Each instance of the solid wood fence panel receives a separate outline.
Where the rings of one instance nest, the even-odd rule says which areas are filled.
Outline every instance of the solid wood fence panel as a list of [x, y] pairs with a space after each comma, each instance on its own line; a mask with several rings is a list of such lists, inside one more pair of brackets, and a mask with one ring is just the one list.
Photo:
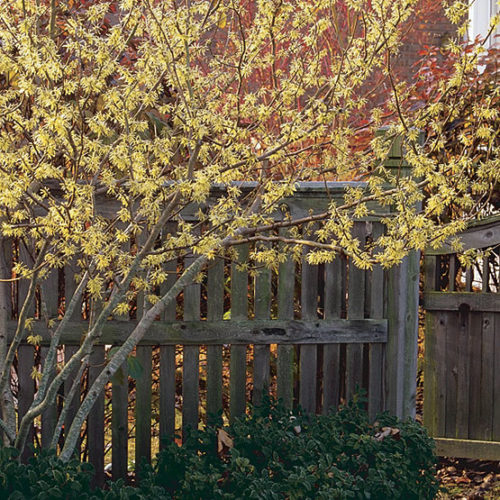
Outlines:
[[[500, 268], [500, 262], [495, 251], [464, 268], [454, 254], [449, 255], [438, 251], [436, 255], [427, 255], [425, 259], [428, 278], [424, 295], [426, 314], [424, 423], [436, 441], [438, 453], [467, 458], [500, 459], [499, 412], [497, 398], [500, 393], [498, 342], [498, 314], [500, 303], [500, 288], [495, 278]], [[481, 233], [477, 227], [473, 230], [477, 239], [481, 240]], [[486, 227], [484, 231], [489, 234], [492, 228]]]
[[[247, 345], [231, 345], [230, 372], [230, 418], [231, 422], [235, 418], [244, 414], [246, 409], [246, 357]], [[238, 254], [237, 261], [233, 262], [231, 266], [231, 319], [235, 321], [244, 320], [248, 319], [248, 275], [247, 271], [238, 269], [239, 263], [243, 264], [248, 260], [249, 248], [247, 243], [236, 247]]]
[[[222, 346], [218, 345], [209, 345], [207, 348], [207, 415], [215, 415], [222, 410]], [[217, 258], [209, 264], [207, 280], [207, 321], [222, 320], [224, 313], [224, 260], [221, 258]]]

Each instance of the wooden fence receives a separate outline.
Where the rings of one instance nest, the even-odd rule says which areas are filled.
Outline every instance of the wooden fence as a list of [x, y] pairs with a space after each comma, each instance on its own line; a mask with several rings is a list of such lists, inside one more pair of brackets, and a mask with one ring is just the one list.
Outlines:
[[[419, 256], [411, 254], [399, 267], [385, 271], [379, 266], [370, 271], [359, 270], [346, 256], [340, 256], [332, 263], [318, 266], [286, 260], [276, 273], [261, 269], [251, 275], [235, 262], [212, 261], [204, 282], [187, 286], [176, 303], [171, 305], [150, 329], [136, 350], [134, 363], [123, 366], [90, 412], [80, 443], [89, 456], [83, 456], [96, 466], [98, 484], [104, 480], [104, 464], [111, 462], [113, 478], [125, 477], [129, 466], [129, 449], [135, 448], [135, 460], [148, 459], [157, 448], [157, 435], [169, 438], [204, 420], [207, 414], [219, 412], [227, 403], [229, 419], [246, 412], [249, 397], [257, 404], [269, 390], [290, 407], [299, 404], [308, 411], [324, 412], [351, 398], [358, 386], [366, 389], [370, 416], [386, 409], [401, 417], [415, 415]], [[37, 388], [31, 372], [43, 364], [48, 336], [41, 321], [34, 324], [34, 333], [43, 336], [41, 347], [24, 344], [20, 346], [17, 357], [17, 376], [13, 380], [20, 418], [27, 411]], [[80, 380], [76, 398], [80, 398], [105, 363], [110, 346], [118, 345], [133, 327], [134, 320], [122, 317], [108, 320], [98, 346], [94, 348], [87, 377]], [[311, 183], [300, 187], [295, 197], [284, 201], [293, 217], [322, 209], [334, 198], [343, 196], [346, 183]], [[57, 317], [65, 296], [70, 296], [75, 289], [74, 268], [69, 266], [52, 275], [42, 286], [36, 299], [46, 302], [49, 317]], [[88, 324], [78, 310], [61, 344], [60, 365], [74, 353]], [[30, 438], [46, 448], [60, 410], [58, 403], [48, 409], [32, 431]], [[362, 242], [379, 236], [384, 230], [383, 225], [375, 219], [355, 222], [353, 231]], [[28, 291], [21, 281], [12, 293], [10, 332], [14, 330], [17, 308]], [[171, 286], [184, 262], [176, 261], [167, 265], [170, 276], [165, 286]], [[247, 262], [251, 247], [241, 244], [238, 248], [238, 262]], [[59, 396], [59, 402], [68, 398], [73, 381], [70, 377]], [[68, 429], [76, 410], [77, 401], [72, 401], [65, 424]], [[135, 381], [131, 381], [126, 370], [136, 367]], [[136, 419], [128, 422], [132, 401]], [[109, 431], [105, 424], [105, 413], [111, 412]], [[28, 259], [20, 242], [19, 259]], [[12, 257], [11, 246], [4, 249], [7, 259]]]
[[425, 301], [426, 317], [424, 391], [424, 423], [435, 440], [439, 455], [497, 460], [500, 459], [500, 258], [499, 249], [500, 240], [500, 216], [485, 220], [470, 229], [461, 236], [465, 249], [491, 247], [491, 252], [468, 267], [463, 267], [450, 247], [446, 246], [437, 252], [427, 252], [425, 259]]

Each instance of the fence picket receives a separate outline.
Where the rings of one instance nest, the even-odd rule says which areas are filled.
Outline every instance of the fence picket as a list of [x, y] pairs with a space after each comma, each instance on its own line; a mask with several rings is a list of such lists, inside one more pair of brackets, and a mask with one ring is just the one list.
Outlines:
[[[363, 319], [364, 315], [365, 283], [365, 271], [356, 267], [351, 257], [349, 260], [349, 274], [347, 315], [348, 319]], [[346, 399], [349, 401], [353, 396], [357, 387], [362, 387], [363, 375], [363, 345], [349, 344], [346, 347]], [[365, 222], [354, 222], [353, 234], [360, 242], [360, 248], [363, 248], [365, 243]]]
[[112, 475], [114, 481], [121, 478], [126, 479], [128, 468], [128, 373], [127, 364], [125, 361], [112, 378], [112, 420], [111, 424], [112, 430]]
[[[374, 343], [369, 345], [369, 369], [368, 392], [368, 411], [370, 419], [373, 420], [378, 412], [384, 411], [384, 391], [383, 376], [385, 352], [385, 344], [379, 343]], [[384, 315], [384, 294], [385, 290], [384, 281], [384, 271], [381, 265], [375, 265], [370, 274], [369, 282], [370, 290], [369, 317], [372, 319], [381, 319]], [[384, 232], [384, 225], [378, 222], [374, 222], [372, 232], [373, 241], [376, 241]]]
[[[324, 315], [325, 319], [336, 319], [341, 317], [343, 304], [345, 301], [345, 287], [346, 265], [345, 258], [340, 253], [334, 261], [325, 265]], [[324, 344], [323, 349], [323, 413], [325, 414], [332, 408], [336, 409], [339, 403], [340, 387], [340, 344]]]
[[[483, 312], [482, 319], [482, 338], [481, 363], [480, 415], [481, 422], [480, 427], [480, 439], [488, 440], [492, 439], [493, 416], [494, 376], [494, 369], [495, 339], [494, 324], [495, 320], [494, 313]], [[483, 274], [483, 280], [486, 275]]]
[[[262, 401], [263, 395], [267, 393], [269, 387], [270, 375], [270, 345], [254, 344], [253, 369], [253, 405], [259, 405]], [[261, 268], [258, 272], [255, 278], [255, 293], [254, 297], [255, 309], [255, 319], [270, 319], [271, 291], [271, 271], [266, 268]]]
[[[159, 423], [160, 435], [160, 448], [164, 447], [166, 440], [170, 440], [174, 439], [175, 429], [175, 416], [176, 378], [176, 365], [175, 361], [176, 345], [160, 345], [160, 352], [159, 393], [159, 399], [160, 419]], [[177, 263], [176, 259], [165, 263], [165, 270], [167, 273], [167, 278], [160, 288], [160, 294], [163, 295], [172, 287], [176, 280]], [[160, 318], [165, 321], [175, 321], [176, 317], [176, 300], [169, 303]]]
[[[199, 405], [199, 346], [184, 346], [183, 351], [183, 384], [182, 388], [183, 394], [183, 418], [182, 422], [183, 428], [183, 437], [185, 437], [188, 428], [196, 429], [198, 425]], [[198, 321], [200, 318], [200, 285], [197, 283], [192, 283], [184, 288], [184, 321]], [[185, 263], [186, 269], [194, 260], [194, 256], [189, 256], [185, 258]]]
[[[279, 264], [278, 286], [278, 319], [293, 319], [294, 315], [294, 298], [295, 276], [295, 264], [290, 256], [283, 262]], [[277, 368], [277, 393], [278, 399], [281, 399], [285, 407], [292, 408], [293, 402], [293, 371], [294, 349], [292, 345], [278, 345]]]
[[[299, 402], [302, 408], [309, 412], [314, 412], [316, 409], [316, 390], [317, 368], [317, 345], [300, 345], [300, 369]], [[318, 294], [318, 266], [309, 264], [306, 259], [307, 252], [302, 259], [301, 286], [301, 311], [303, 320], [317, 320]]]
[[[209, 345], [207, 348], [207, 415], [216, 415], [222, 408], [222, 347], [219, 345]], [[224, 260], [218, 256], [209, 266], [207, 280], [207, 320], [211, 321], [223, 319], [224, 309]]]
[[[231, 347], [230, 370], [230, 421], [246, 412], [246, 345], [233, 345]], [[247, 244], [237, 246], [238, 256], [237, 261], [232, 263], [231, 270], [231, 320], [246, 320], [248, 316], [248, 275], [247, 271], [238, 269], [238, 263], [244, 263], [248, 260], [249, 248]]]
[[[89, 414], [87, 421], [87, 434], [88, 454], [89, 462], [94, 466], [95, 474], [93, 481], [94, 486], [102, 487], [104, 483], [104, 393], [101, 393], [97, 398]], [[100, 373], [105, 363], [105, 352], [103, 346], [94, 346], [90, 357], [89, 364], [88, 383], [89, 389]]]

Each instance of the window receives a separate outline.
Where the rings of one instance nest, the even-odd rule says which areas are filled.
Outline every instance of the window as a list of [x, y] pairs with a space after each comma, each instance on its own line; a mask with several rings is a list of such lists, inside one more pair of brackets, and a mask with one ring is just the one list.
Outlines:
[[[488, 34], [490, 19], [499, 12], [499, 6], [496, 0], [471, 0], [469, 10], [470, 21], [469, 30], [469, 39], [474, 40], [478, 35], [484, 38]], [[499, 46], [500, 40], [498, 36], [495, 39], [495, 35], [500, 35], [500, 26], [497, 24], [496, 28], [485, 46], [490, 47], [494, 44]]]

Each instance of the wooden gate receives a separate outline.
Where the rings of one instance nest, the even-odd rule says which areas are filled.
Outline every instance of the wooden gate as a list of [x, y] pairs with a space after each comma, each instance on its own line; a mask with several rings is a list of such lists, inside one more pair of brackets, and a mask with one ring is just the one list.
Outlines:
[[500, 261], [499, 257], [500, 231], [500, 216], [485, 219], [460, 236], [465, 249], [480, 248], [491, 250], [467, 267], [462, 266], [449, 245], [436, 252], [427, 252], [425, 259], [425, 290], [424, 299], [426, 314], [424, 388], [424, 423], [435, 440], [438, 454], [445, 456], [500, 460]]

